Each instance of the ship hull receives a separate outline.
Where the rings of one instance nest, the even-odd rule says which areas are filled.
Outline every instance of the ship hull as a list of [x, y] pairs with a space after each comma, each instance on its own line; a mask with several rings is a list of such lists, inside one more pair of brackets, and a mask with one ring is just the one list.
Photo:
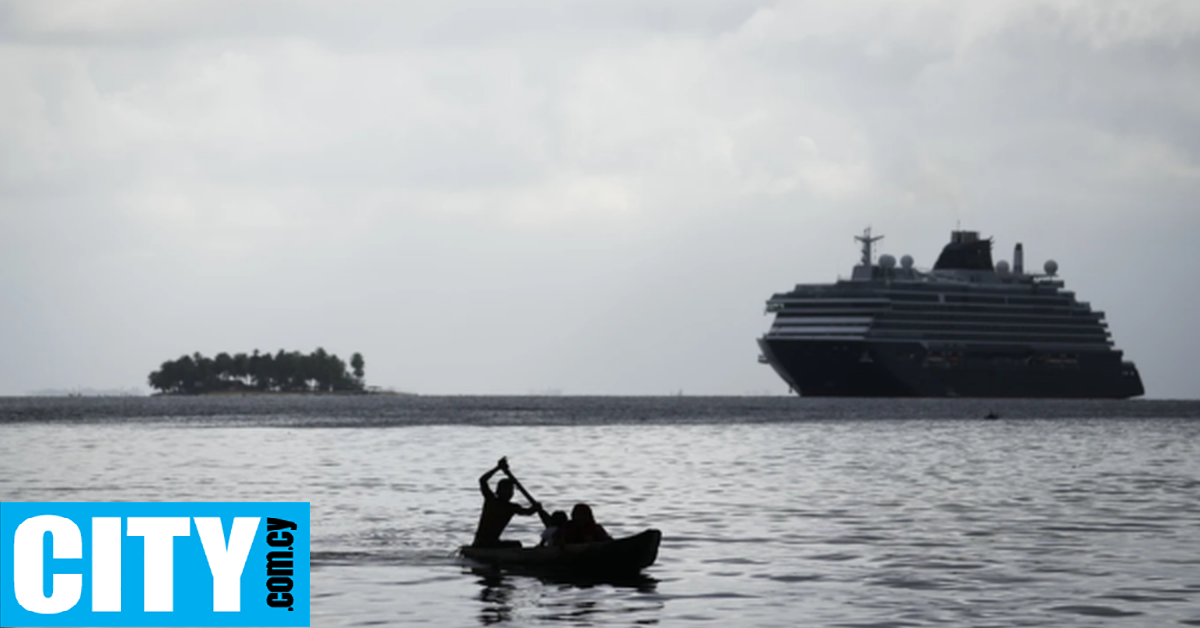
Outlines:
[[881, 342], [869, 340], [833, 340], [760, 338], [758, 342], [763, 355], [776, 372], [794, 391], [803, 396], [839, 397], [1016, 397], [1039, 398], [1126, 398], [1143, 395], [1143, 386], [1135, 366], [1121, 361], [1119, 352], [1099, 351], [1073, 354], [1069, 363], [1045, 359], [1048, 354], [1025, 348], [959, 347], [947, 352], [920, 342]]

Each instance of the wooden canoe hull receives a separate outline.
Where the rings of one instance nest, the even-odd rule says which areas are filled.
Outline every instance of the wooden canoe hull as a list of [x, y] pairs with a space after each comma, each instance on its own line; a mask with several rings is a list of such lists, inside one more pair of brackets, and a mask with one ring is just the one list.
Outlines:
[[637, 573], [655, 562], [662, 533], [654, 528], [636, 535], [610, 541], [550, 547], [516, 548], [478, 548], [467, 546], [461, 547], [461, 554], [468, 559], [492, 566], [545, 573], [590, 576], [607, 576]]

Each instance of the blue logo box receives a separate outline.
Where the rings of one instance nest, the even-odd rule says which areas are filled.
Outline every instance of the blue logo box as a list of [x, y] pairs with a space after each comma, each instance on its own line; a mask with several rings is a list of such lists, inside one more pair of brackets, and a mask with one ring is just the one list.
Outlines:
[[191, 627], [310, 626], [310, 527], [308, 502], [268, 502], [145, 503], [133, 502], [73, 503], [0, 502], [0, 626], [186, 626]]

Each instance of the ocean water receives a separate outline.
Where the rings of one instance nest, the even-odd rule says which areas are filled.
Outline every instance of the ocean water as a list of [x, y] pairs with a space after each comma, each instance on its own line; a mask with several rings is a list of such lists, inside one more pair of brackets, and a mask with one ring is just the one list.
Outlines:
[[[213, 500], [310, 501], [313, 526], [312, 625], [316, 626], [403, 625], [740, 626], [1200, 626], [1200, 402], [1137, 401], [817, 400], [790, 398], [221, 397], [217, 398], [0, 399], [0, 501]], [[532, 494], [552, 509], [586, 500], [614, 536], [656, 527], [665, 533], [657, 563], [632, 582], [580, 584], [480, 571], [456, 558], [456, 548], [471, 539], [480, 504], [476, 479], [503, 455]], [[507, 536], [532, 543], [540, 530], [535, 518], [513, 520]]]

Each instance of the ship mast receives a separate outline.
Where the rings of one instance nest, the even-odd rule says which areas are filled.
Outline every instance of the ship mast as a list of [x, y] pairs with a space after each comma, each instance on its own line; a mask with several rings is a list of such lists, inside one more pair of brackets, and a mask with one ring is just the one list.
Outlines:
[[862, 236], [855, 236], [855, 239], [862, 243], [862, 265], [869, 269], [872, 265], [872, 246], [874, 242], [884, 239], [883, 235], [871, 237], [871, 227], [866, 227]]

